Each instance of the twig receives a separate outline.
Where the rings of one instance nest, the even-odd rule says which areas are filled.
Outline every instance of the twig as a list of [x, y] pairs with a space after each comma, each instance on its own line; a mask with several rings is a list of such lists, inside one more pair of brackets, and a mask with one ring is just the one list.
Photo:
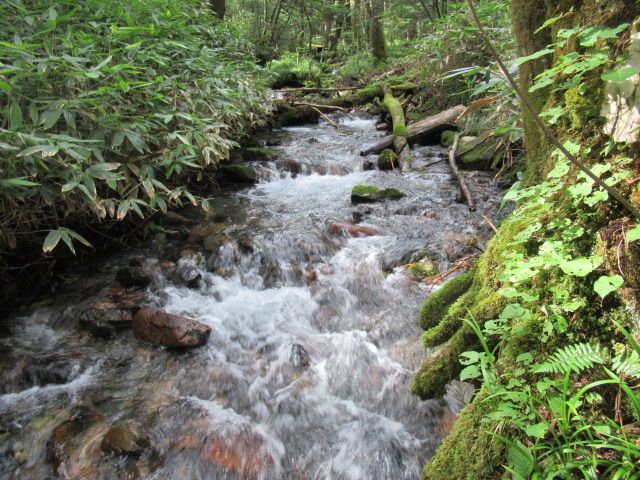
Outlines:
[[448, 277], [461, 270], [467, 270], [471, 268], [470, 261], [480, 256], [480, 254], [474, 254], [462, 258], [455, 262], [453, 267], [452, 267], [446, 271], [432, 277], [426, 279], [431, 285], [430, 291], [439, 283], [448, 278]]
[[320, 114], [320, 116], [326, 120], [329, 124], [337, 130], [340, 130], [340, 128], [338, 124], [337, 124], [333, 121], [325, 114], [318, 109], [318, 108], [312, 106], [309, 108], [311, 108]]
[[449, 163], [451, 168], [459, 183], [461, 191], [471, 212], [477, 208], [476, 207], [465, 179], [461, 172], [459, 170], [456, 164], [455, 157], [456, 159], [456, 151], [459, 143], [460, 135], [456, 134], [455, 138], [454, 143], [451, 148], [449, 154]]
[[442, 158], [442, 159], [435, 161], [426, 165], [425, 168], [427, 168], [429, 167], [445, 161], [445, 158]]
[[524, 93], [508, 70], [487, 34], [480, 20], [473, 0], [467, 0], [474, 21], [485, 44], [498, 64], [502, 72], [528, 112], [545, 135], [551, 142], [570, 162], [618, 201], [637, 219], [640, 220], [640, 212], [626, 199], [615, 189], [609, 186], [597, 176], [571, 153], [567, 149], [557, 138], [551, 130], [544, 122], [541, 118], [539, 113]]
[[498, 231], [497, 227], [495, 225], [490, 218], [485, 215], [480, 215], [491, 228], [496, 234]]
[[341, 107], [330, 105], [325, 105], [317, 104], [302, 102], [292, 102], [290, 103], [294, 106], [304, 106], [313, 108], [318, 109], [329, 109], [338, 110], [342, 112], [348, 112], [348, 109]]

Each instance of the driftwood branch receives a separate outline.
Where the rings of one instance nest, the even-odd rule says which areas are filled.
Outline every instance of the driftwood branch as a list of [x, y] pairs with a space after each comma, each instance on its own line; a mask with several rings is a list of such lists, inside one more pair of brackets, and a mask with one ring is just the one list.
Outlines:
[[330, 105], [315, 104], [311, 103], [301, 102], [291, 102], [291, 106], [295, 106], [310, 107], [317, 110], [326, 109], [333, 110], [337, 110], [345, 113], [349, 111], [348, 109], [342, 107]]
[[[409, 142], [418, 140], [423, 137], [442, 131], [446, 126], [454, 124], [459, 117], [465, 110], [465, 106], [459, 105], [422, 120], [411, 125], [407, 129], [407, 138]], [[361, 151], [361, 156], [366, 156], [370, 154], [379, 153], [393, 144], [394, 138], [393, 134], [384, 137], [374, 144]]]
[[456, 134], [454, 143], [449, 152], [449, 163], [451, 168], [459, 183], [461, 191], [470, 210], [474, 211], [476, 207], [465, 179], [461, 172], [459, 170], [456, 164], [456, 151], [458, 146], [460, 135]]
[[325, 114], [317, 108], [312, 106], [311, 108], [314, 110], [318, 112], [318, 114], [334, 128], [339, 131], [339, 125], [332, 120]]
[[319, 92], [323, 92], [346, 91], [351, 91], [360, 89], [363, 87], [334, 87], [326, 88], [304, 87], [298, 88], [288, 88], [276, 90], [272, 90], [275, 92], [280, 93], [309, 92], [310, 93]]

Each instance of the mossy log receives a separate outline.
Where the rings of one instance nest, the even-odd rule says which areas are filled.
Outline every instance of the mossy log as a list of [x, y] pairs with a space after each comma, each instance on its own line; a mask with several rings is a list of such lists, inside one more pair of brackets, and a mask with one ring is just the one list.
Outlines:
[[[454, 125], [459, 116], [465, 111], [465, 106], [459, 105], [417, 122], [407, 127], [407, 139], [410, 143], [420, 141], [433, 135], [438, 134]], [[394, 135], [387, 135], [377, 142], [361, 151], [361, 156], [366, 156], [370, 154], [376, 154], [393, 145], [394, 141]]]
[[420, 326], [425, 330], [431, 329], [440, 323], [446, 314], [450, 306], [467, 291], [469, 290], [474, 277], [474, 269], [451, 279], [447, 282], [438, 290], [427, 297], [420, 312], [419, 321]]
[[386, 86], [383, 87], [384, 95], [383, 104], [390, 114], [392, 119], [393, 131], [393, 143], [395, 151], [398, 157], [400, 167], [403, 171], [407, 171], [410, 167], [411, 163], [411, 155], [407, 137], [407, 130], [404, 112], [402, 105], [398, 99], [392, 93], [390, 87]]

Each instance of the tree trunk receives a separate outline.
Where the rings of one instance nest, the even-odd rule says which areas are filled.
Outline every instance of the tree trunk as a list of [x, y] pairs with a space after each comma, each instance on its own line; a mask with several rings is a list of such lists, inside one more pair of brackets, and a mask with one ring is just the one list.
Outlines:
[[361, 43], [361, 28], [360, 17], [361, 11], [360, 4], [360, 0], [351, 0], [351, 7], [352, 11], [351, 16], [351, 24], [353, 35], [353, 40], [357, 53], [361, 52], [360, 51]]
[[376, 65], [386, 62], [387, 58], [386, 46], [383, 21], [384, 7], [383, 0], [369, 0], [370, 7], [369, 32], [370, 46], [374, 61]]
[[212, 10], [216, 17], [220, 19], [220, 20], [224, 20], [225, 15], [226, 11], [226, 4], [225, 0], [210, 0], [210, 5]]
[[386, 84], [383, 88], [384, 94], [383, 104], [390, 114], [392, 118], [393, 138], [393, 142], [394, 148], [399, 159], [400, 168], [404, 171], [409, 171], [412, 161], [407, 135], [408, 135], [404, 113], [402, 105], [398, 99], [394, 97], [389, 87]]

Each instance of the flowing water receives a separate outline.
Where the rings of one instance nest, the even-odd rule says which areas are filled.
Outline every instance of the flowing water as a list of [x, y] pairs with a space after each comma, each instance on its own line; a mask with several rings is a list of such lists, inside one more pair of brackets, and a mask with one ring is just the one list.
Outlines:
[[[424, 355], [416, 319], [421, 303], [431, 287], [412, 279], [403, 265], [412, 252], [423, 250], [445, 270], [455, 260], [481, 251], [491, 232], [481, 215], [495, 216], [499, 195], [489, 176], [469, 171], [468, 177], [479, 207], [474, 213], [457, 201], [459, 191], [445, 161], [433, 165], [446, 153], [439, 147], [415, 148], [415, 171], [407, 174], [363, 170], [358, 151], [381, 135], [374, 130], [374, 118], [338, 116], [340, 131], [325, 123], [273, 132], [270, 143], [279, 143], [280, 160], [258, 165], [261, 181], [257, 186], [226, 194], [216, 201], [216, 219], [195, 228], [201, 235], [113, 258], [94, 271], [78, 272], [49, 299], [10, 320], [10, 334], [1, 340], [0, 379], [0, 477], [28, 479], [64, 478], [137, 479], [416, 479], [470, 392], [462, 383], [453, 385], [445, 399], [422, 402], [410, 394], [410, 382]], [[147, 289], [147, 302], [173, 313], [187, 315], [213, 328], [206, 346], [181, 352], [144, 345], [128, 329], [109, 339], [95, 338], [77, 327], [81, 309], [103, 298], [116, 272], [133, 258], [144, 258], [146, 266], [154, 271], [154, 281]], [[101, 453], [101, 440], [112, 423], [131, 420], [147, 433], [150, 446], [137, 455], [119, 456]], [[356, 206], [350, 202], [351, 188], [359, 183], [395, 187], [407, 194], [403, 199]], [[376, 235], [353, 238], [343, 235], [331, 224], [357, 222]], [[190, 273], [192, 282], [178, 281], [169, 260]]]

